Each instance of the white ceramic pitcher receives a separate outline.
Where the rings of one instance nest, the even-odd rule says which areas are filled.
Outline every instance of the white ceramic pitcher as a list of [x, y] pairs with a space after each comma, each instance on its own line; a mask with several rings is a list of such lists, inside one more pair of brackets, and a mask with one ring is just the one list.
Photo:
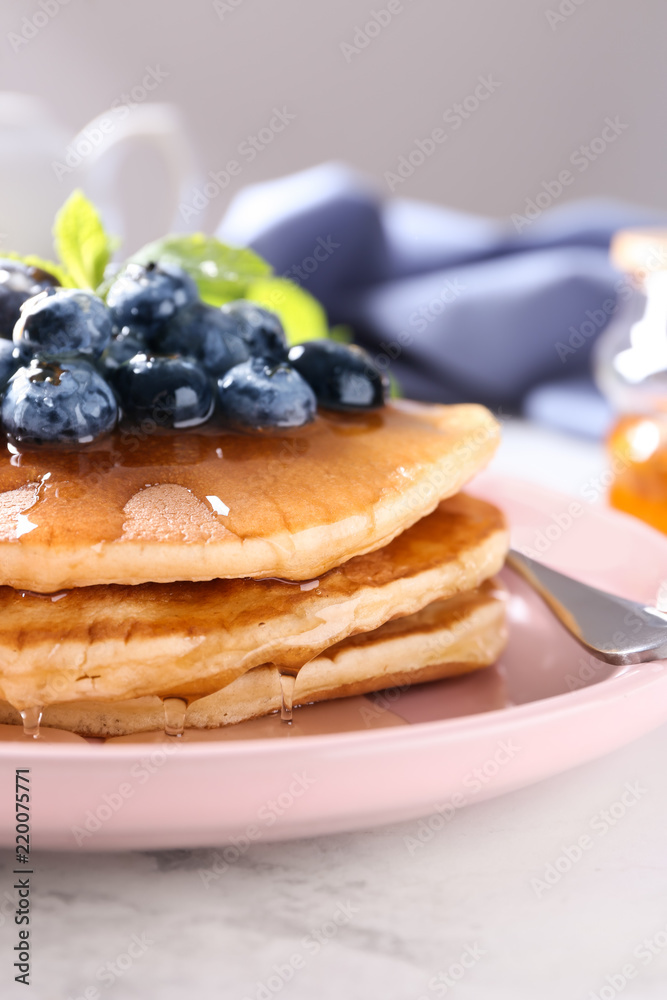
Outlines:
[[15, 92], [0, 92], [0, 257], [4, 250], [53, 256], [51, 228], [55, 213], [74, 188], [81, 187], [99, 208], [109, 230], [122, 239], [124, 251], [129, 252], [141, 244], [171, 231], [182, 231], [184, 227], [178, 210], [179, 204], [188, 198], [198, 179], [194, 159], [179, 112], [172, 104], [150, 103], [116, 106], [94, 118], [74, 138], [59, 124], [48, 107], [38, 98]]

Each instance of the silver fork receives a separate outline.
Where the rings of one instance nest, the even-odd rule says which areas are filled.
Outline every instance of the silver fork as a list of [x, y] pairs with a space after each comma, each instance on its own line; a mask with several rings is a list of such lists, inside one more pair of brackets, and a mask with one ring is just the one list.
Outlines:
[[628, 665], [667, 657], [667, 615], [656, 608], [619, 597], [577, 581], [534, 560], [515, 550], [510, 550], [507, 559], [508, 566], [524, 579], [546, 603], [560, 622], [584, 648], [597, 658], [615, 665]]

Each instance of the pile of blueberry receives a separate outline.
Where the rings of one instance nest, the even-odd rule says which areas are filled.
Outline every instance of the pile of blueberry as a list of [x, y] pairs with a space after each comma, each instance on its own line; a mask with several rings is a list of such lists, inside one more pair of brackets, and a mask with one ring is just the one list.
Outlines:
[[20, 445], [84, 445], [99, 439], [119, 422], [138, 427], [148, 421], [160, 427], [179, 429], [198, 426], [214, 416], [221, 426], [246, 432], [299, 427], [314, 419], [317, 407], [356, 412], [384, 405], [387, 383], [362, 349], [326, 340], [310, 341], [289, 349], [279, 317], [251, 302], [240, 299], [217, 308], [200, 301], [194, 281], [181, 267], [167, 263], [129, 264], [111, 285], [105, 302], [91, 291], [58, 287], [52, 275], [12, 260], [0, 260], [0, 389], [2, 426], [9, 439]]

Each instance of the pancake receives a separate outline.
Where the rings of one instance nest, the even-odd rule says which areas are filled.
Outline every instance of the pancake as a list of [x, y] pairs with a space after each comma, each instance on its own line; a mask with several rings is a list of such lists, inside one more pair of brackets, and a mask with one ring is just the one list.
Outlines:
[[5, 452], [0, 459], [0, 585], [46, 593], [65, 588], [109, 584], [129, 585], [246, 577], [302, 580], [318, 576], [352, 557], [378, 549], [436, 508], [440, 500], [454, 494], [489, 461], [499, 441], [499, 426], [487, 409], [476, 405], [438, 406], [401, 402], [364, 415], [319, 413], [313, 424], [279, 435], [244, 435], [207, 428], [161, 434], [150, 424], [134, 436], [117, 433], [91, 449], [74, 452]]
[[[372, 631], [358, 634], [339, 642], [304, 666], [297, 678], [294, 699], [295, 704], [311, 703], [458, 675], [493, 663], [504, 647], [506, 637], [503, 594], [493, 582], [486, 582], [476, 589], [443, 601], [436, 601], [412, 615], [388, 622]], [[159, 697], [146, 697], [112, 703], [95, 700], [54, 705], [45, 710], [43, 721], [46, 726], [67, 730], [88, 736], [112, 737], [163, 729], [165, 709]], [[278, 711], [281, 704], [279, 674], [275, 666], [258, 666], [242, 675], [222, 689], [190, 704], [185, 715], [185, 727], [202, 729], [234, 724]], [[19, 713], [5, 702], [0, 702], [0, 723], [21, 724]]]
[[369, 631], [392, 619], [413, 614], [431, 603], [476, 588], [501, 568], [508, 548], [508, 535], [501, 512], [486, 502], [461, 494], [440, 503], [434, 512], [412, 526], [383, 548], [354, 558], [317, 579], [299, 585], [277, 580], [216, 580], [209, 582], [78, 588], [49, 596], [0, 588], [0, 697], [20, 709], [78, 700], [125, 700], [148, 695], [198, 697], [218, 691], [252, 668], [269, 663], [293, 671], [334, 644], [354, 634]]

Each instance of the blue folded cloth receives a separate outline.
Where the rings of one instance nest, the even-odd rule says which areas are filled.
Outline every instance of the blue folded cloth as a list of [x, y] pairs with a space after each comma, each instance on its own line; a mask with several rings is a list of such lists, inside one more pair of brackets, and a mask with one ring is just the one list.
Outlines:
[[[438, 401], [478, 400], [494, 407], [520, 408], [528, 393], [542, 383], [550, 383], [550, 406], [533, 409], [558, 424], [558, 382], [575, 384], [577, 398], [586, 393], [592, 337], [574, 352], [558, 351], [593, 313], [600, 331], [611, 312], [619, 276], [607, 260], [610, 238], [619, 228], [667, 223], [667, 215], [618, 202], [598, 199], [557, 204], [532, 219], [515, 217], [515, 225], [403, 198], [382, 199], [367, 179], [344, 165], [329, 163], [280, 179], [246, 187], [232, 201], [217, 234], [230, 243], [252, 246], [276, 268], [321, 299], [332, 323], [348, 323], [379, 365], [394, 372], [407, 396]], [[582, 431], [597, 432], [599, 425], [586, 427], [586, 406], [582, 406]], [[571, 413], [563, 426], [572, 425]]]

